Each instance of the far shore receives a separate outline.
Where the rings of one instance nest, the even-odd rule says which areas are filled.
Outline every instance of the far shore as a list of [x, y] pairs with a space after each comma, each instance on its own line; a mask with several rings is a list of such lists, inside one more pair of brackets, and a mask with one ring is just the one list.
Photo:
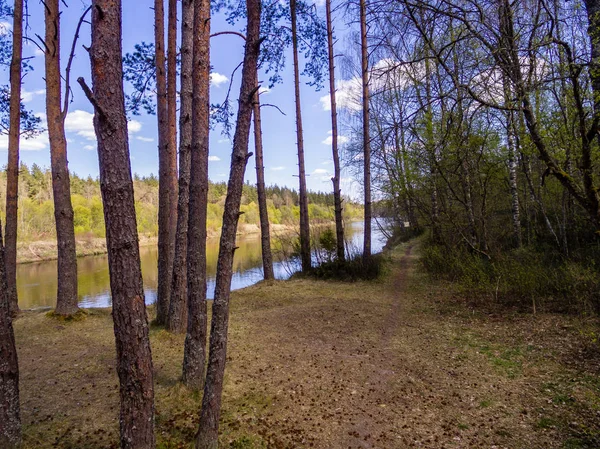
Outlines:
[[[57, 245], [56, 240], [39, 240], [41, 241], [21, 242], [18, 243], [17, 254], [17, 264], [24, 264], [56, 260], [57, 258]], [[106, 254], [107, 252], [105, 238], [97, 237], [76, 237], [77, 257], [82, 257]], [[288, 235], [298, 231], [296, 225], [270, 224], [272, 235]], [[238, 236], [251, 237], [260, 235], [260, 229], [257, 225], [249, 224], [240, 224], [238, 231]], [[156, 246], [158, 241], [157, 236], [139, 235], [139, 247]], [[217, 239], [221, 233], [209, 230], [208, 233], [208, 239]], [[334, 225], [333, 221], [332, 223], [326, 223], [316, 224], [312, 226]]]

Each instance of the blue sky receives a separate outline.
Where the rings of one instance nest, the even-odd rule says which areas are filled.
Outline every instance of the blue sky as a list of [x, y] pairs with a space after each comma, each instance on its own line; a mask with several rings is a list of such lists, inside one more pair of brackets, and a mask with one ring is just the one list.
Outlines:
[[[294, 106], [292, 61], [291, 49], [287, 56], [287, 65], [283, 74], [283, 82], [262, 96], [262, 102], [277, 105], [286, 115], [284, 116], [274, 108], [264, 107], [262, 113], [266, 183], [297, 187], [297, 157]], [[312, 190], [331, 191], [331, 121], [326, 99], [328, 87], [317, 92], [313, 87], [303, 84], [301, 90], [305, 148], [308, 187]], [[82, 176], [98, 176], [98, 161], [91, 117], [93, 110], [77, 84], [73, 82], [73, 97], [66, 124], [70, 170]], [[142, 176], [158, 172], [156, 117], [144, 114], [132, 118], [130, 125], [130, 145], [132, 170]], [[232, 72], [243, 58], [243, 42], [238, 36], [218, 36], [211, 40], [211, 63], [213, 67], [213, 82], [211, 88], [211, 103], [219, 102], [225, 97]], [[123, 0], [123, 52], [132, 51], [135, 44], [143, 41], [153, 42], [153, 0]], [[29, 58], [34, 70], [25, 77], [23, 85], [23, 100], [28, 108], [43, 115], [45, 108], [43, 69], [43, 54], [33, 43], [25, 43], [24, 56]], [[219, 132], [211, 133], [209, 177], [214, 181], [225, 181], [228, 176], [231, 148], [231, 142]], [[82, 0], [70, 0], [68, 9], [62, 5], [62, 59], [66, 60], [71, 47], [73, 34], [79, 18], [89, 2]], [[50, 161], [47, 137], [43, 135], [21, 143], [21, 160], [30, 165], [34, 163], [43, 166], [49, 166]], [[89, 25], [84, 25], [77, 48], [72, 73], [72, 79], [82, 76], [90, 83], [89, 57], [81, 45], [89, 45], [90, 37]], [[29, 0], [28, 36], [44, 35], [43, 10], [39, 0]], [[233, 29], [217, 14], [212, 20], [212, 32]], [[357, 197], [357, 185], [348, 176], [344, 176], [343, 191]], [[0, 164], [6, 164], [7, 148], [5, 136], [0, 136]], [[255, 165], [253, 157], [248, 164], [246, 179], [255, 183]], [[238, 95], [239, 70], [232, 89], [233, 98]], [[8, 71], [0, 73], [3, 82], [8, 82]], [[317, 0], [319, 10], [324, 17], [324, 6]], [[344, 23], [336, 23], [337, 30], [345, 29]], [[267, 77], [258, 75], [266, 84]], [[339, 69], [335, 76], [340, 78]], [[336, 54], [343, 50], [338, 48]]]

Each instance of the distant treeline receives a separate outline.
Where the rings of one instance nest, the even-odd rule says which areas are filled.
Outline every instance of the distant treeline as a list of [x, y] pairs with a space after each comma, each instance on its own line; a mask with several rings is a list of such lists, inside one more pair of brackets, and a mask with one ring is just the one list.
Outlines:
[[[55, 237], [54, 207], [52, 199], [51, 171], [34, 163], [30, 168], [22, 162], [20, 166], [19, 187], [18, 231], [20, 240], [33, 241]], [[77, 236], [105, 237], [105, 229], [99, 180], [91, 177], [83, 178], [71, 173], [71, 188], [75, 230]], [[145, 176], [134, 175], [134, 185], [138, 230], [140, 234], [150, 237], [157, 235], [158, 229], [158, 179], [155, 175]], [[267, 188], [269, 220], [273, 224], [296, 225], [299, 220], [298, 194], [296, 190], [275, 185]], [[208, 226], [210, 233], [217, 233], [221, 226], [227, 186], [225, 182], [209, 183]], [[315, 223], [334, 221], [333, 194], [320, 192], [308, 192], [310, 220]], [[246, 182], [243, 191], [241, 224], [259, 224], [259, 218], [256, 187]], [[362, 216], [362, 208], [348, 200], [344, 204], [344, 212], [346, 220], [356, 219]], [[6, 195], [6, 168], [0, 170], [0, 202], [3, 224], [5, 217], [4, 211]]]

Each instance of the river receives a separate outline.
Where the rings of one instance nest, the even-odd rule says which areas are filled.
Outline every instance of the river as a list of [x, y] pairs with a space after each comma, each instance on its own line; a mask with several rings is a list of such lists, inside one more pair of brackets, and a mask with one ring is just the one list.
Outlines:
[[[30, 309], [55, 306], [57, 286], [57, 261], [45, 261], [37, 263], [22, 264], [17, 267], [17, 285], [20, 309]], [[80, 257], [78, 263], [79, 307], [111, 307], [108, 262], [107, 255]], [[262, 280], [261, 246], [259, 235], [238, 237], [233, 270], [232, 289], [240, 289], [254, 284]], [[153, 246], [140, 247], [141, 261], [146, 303], [153, 304], [156, 298], [157, 276], [157, 248]], [[219, 242], [218, 239], [207, 240], [208, 297], [212, 299], [214, 292]], [[364, 229], [363, 222], [352, 222], [346, 228], [347, 247], [351, 253], [362, 247]], [[279, 259], [274, 265], [276, 279], [286, 279], [300, 267], [297, 261], [280, 255]], [[386, 238], [375, 222], [373, 223], [372, 242], [372, 253], [380, 252], [385, 244]]]

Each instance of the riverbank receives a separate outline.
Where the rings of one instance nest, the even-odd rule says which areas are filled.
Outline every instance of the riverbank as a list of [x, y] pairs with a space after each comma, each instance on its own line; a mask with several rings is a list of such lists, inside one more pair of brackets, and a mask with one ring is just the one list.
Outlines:
[[[376, 282], [343, 283], [302, 280], [267, 282], [232, 293], [229, 353], [223, 401], [220, 447], [241, 448], [443, 448], [488, 447], [509, 448], [585, 448], [600, 447], [600, 352], [594, 340], [599, 322], [570, 316], [548, 314], [526, 315], [475, 310], [450, 285], [432, 281], [418, 269], [419, 244], [413, 241], [392, 250], [386, 277]], [[116, 448], [118, 439], [118, 382], [115, 370], [115, 351], [110, 309], [95, 309], [82, 321], [64, 323], [48, 318], [44, 313], [26, 312], [15, 322], [21, 372], [22, 411], [26, 448]], [[173, 336], [159, 328], [150, 329], [155, 371], [158, 448], [192, 448], [201, 398], [179, 383], [184, 336]]]
[[[48, 261], [57, 259], [57, 244], [55, 240], [41, 240], [43, 241], [19, 242], [17, 246], [17, 263], [22, 264]], [[105, 238], [87, 237], [76, 237], [76, 247], [77, 257], [81, 257], [99, 255], [107, 253]], [[277, 224], [270, 224], [273, 236], [288, 235], [298, 232], [297, 226]], [[241, 224], [239, 228], [238, 236], [255, 237], [260, 237], [260, 229], [257, 225], [251, 224]], [[156, 236], [139, 235], [139, 242], [140, 247], [157, 245], [158, 240]], [[217, 231], [212, 230], [208, 232], [208, 239], [218, 239], [221, 234]], [[333, 226], [333, 222], [313, 226]]]

